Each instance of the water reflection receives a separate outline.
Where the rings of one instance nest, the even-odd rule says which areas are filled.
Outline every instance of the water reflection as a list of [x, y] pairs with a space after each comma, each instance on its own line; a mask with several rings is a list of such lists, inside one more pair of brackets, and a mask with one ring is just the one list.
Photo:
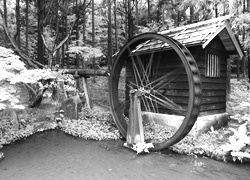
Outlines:
[[87, 141], [69, 136], [59, 131], [49, 131], [49, 132], [37, 134], [24, 141], [19, 141], [12, 145], [7, 146], [3, 148], [6, 157], [0, 164], [0, 179], [13, 180], [29, 179], [44, 180], [49, 179], [72, 180], [76, 179], [93, 180], [111, 180], [115, 179], [132, 180], [170, 179], [177, 180], [209, 179], [228, 180], [244, 180], [249, 179], [250, 171], [250, 164], [246, 165], [226, 163], [204, 158], [196, 158], [191, 156], [172, 154], [163, 154], [158, 152], [145, 155], [136, 155], [136, 153], [122, 146], [123, 141]]

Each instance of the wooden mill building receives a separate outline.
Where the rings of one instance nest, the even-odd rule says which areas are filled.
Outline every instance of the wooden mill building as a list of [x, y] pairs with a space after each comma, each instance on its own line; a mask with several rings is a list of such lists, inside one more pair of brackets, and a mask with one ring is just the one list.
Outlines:
[[[236, 56], [240, 59], [243, 58], [243, 52], [238, 40], [230, 27], [228, 20], [231, 16], [225, 16], [213, 19], [188, 25], [161, 32], [158, 33], [169, 36], [177, 40], [188, 48], [197, 63], [200, 72], [202, 83], [202, 101], [200, 115], [201, 116], [220, 114], [226, 113], [227, 89], [227, 60], [232, 56]], [[149, 53], [162, 53], [161, 57], [172, 57], [172, 51], [169, 47], [165, 47], [162, 42], [152, 40], [142, 44], [132, 52], [132, 55], [139, 55], [143, 57], [147, 57]]]

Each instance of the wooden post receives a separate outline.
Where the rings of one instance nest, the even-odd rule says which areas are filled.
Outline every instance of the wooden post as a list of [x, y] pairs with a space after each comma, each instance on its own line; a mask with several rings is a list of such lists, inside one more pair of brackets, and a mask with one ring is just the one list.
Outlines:
[[227, 61], [227, 98], [230, 99], [231, 89], [230, 77], [231, 71], [231, 65], [230, 61], [231, 63], [231, 58], [228, 58]]
[[83, 87], [86, 100], [86, 104], [87, 108], [91, 108], [90, 109], [92, 108], [92, 104], [91, 103], [89, 91], [87, 81], [87, 77], [83, 77], [82, 79], [83, 83]]
[[246, 77], [246, 70], [245, 61], [246, 57], [244, 56], [243, 55], [242, 61], [242, 65], [243, 79], [247, 78]]
[[127, 132], [127, 146], [129, 147], [133, 145], [133, 144], [137, 144], [139, 142], [144, 142], [144, 138], [142, 120], [141, 107], [140, 102], [140, 98], [141, 94], [139, 91], [135, 90], [130, 90], [130, 105], [129, 120]]
[[240, 81], [240, 61], [237, 57], [237, 81]]

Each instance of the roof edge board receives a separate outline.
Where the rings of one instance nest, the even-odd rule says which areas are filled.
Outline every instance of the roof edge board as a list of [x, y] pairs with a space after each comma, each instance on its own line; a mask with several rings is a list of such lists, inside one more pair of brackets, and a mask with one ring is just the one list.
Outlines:
[[174, 30], [167, 30], [159, 32], [159, 34], [164, 34], [162, 35], [169, 33], [177, 31], [188, 28], [197, 27], [195, 26], [200, 26], [211, 23], [222, 21], [230, 19], [233, 15], [234, 14], [228, 14], [230, 15], [222, 16], [217, 18], [209, 19], [211, 20], [202, 21], [200, 22], [187, 25], [174, 28]]
[[226, 29], [226, 24], [228, 23], [224, 22], [217, 30], [217, 32], [213, 33], [203, 45], [202, 43], [202, 47], [203, 49], [218, 35], [225, 27]]
[[[166, 48], [153, 48], [149, 50], [144, 50], [137, 52], [139, 51], [132, 51], [129, 56], [133, 56], [138, 55], [146, 54], [154, 52], [159, 52], [169, 50], [174, 50], [170, 47]], [[185, 45], [185, 47], [200, 46], [198, 45], [202, 46], [202, 43], [197, 43], [193, 44]]]
[[231, 38], [236, 49], [241, 60], [244, 56], [244, 53], [243, 53], [239, 43], [236, 38], [233, 32], [229, 26], [230, 25], [226, 24], [226, 28], [230, 37]]
[[228, 22], [224, 22], [222, 26], [217, 30], [217, 32], [210, 36], [208, 40], [203, 44], [202, 45], [203, 50], [215, 37], [216, 36], [217, 36], [225, 27], [233, 43], [234, 47], [235, 47], [238, 54], [241, 60], [244, 55], [240, 47], [238, 42], [235, 37], [233, 32], [229, 26]]

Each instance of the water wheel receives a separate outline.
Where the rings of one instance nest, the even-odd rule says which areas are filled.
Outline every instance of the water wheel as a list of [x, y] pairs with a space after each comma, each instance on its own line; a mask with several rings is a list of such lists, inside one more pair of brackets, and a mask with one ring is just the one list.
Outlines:
[[[109, 82], [110, 103], [113, 116], [115, 122], [122, 135], [126, 138], [127, 134], [128, 125], [131, 100], [129, 93], [131, 90], [140, 92], [140, 104], [144, 137], [146, 142], [151, 142], [155, 147], [149, 150], [159, 150], [175, 144], [185, 137], [189, 133], [197, 119], [200, 110], [201, 98], [201, 82], [198, 67], [193, 57], [187, 48], [172, 38], [158, 34], [152, 33], [146, 33], [134, 37], [121, 48], [114, 62], [111, 72]], [[149, 49], [150, 43], [157, 44], [166, 47], [158, 51]], [[140, 47], [148, 47], [146, 52], [140, 53]]]

